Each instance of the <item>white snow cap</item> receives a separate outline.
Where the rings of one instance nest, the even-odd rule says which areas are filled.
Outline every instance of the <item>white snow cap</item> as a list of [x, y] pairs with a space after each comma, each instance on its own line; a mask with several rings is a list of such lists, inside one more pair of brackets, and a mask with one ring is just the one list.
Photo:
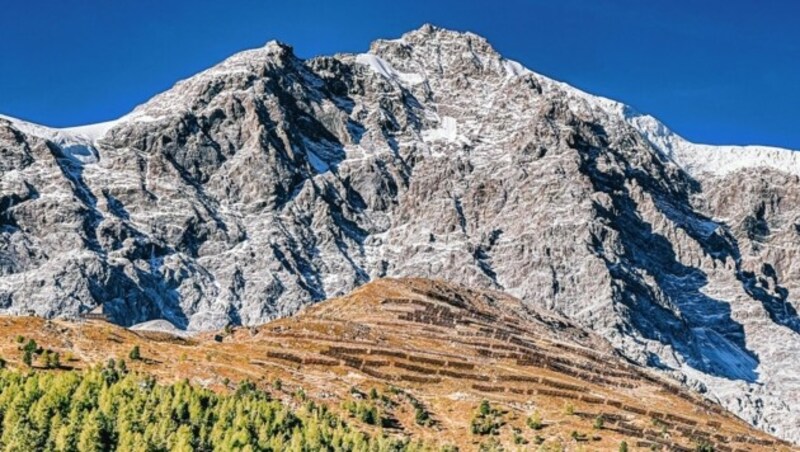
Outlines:
[[98, 155], [95, 145], [98, 140], [105, 136], [107, 132], [117, 124], [120, 120], [115, 120], [99, 123], [67, 128], [53, 128], [0, 114], [0, 119], [7, 120], [16, 128], [23, 133], [48, 140], [59, 146], [66, 156], [78, 163], [83, 164], [96, 163]]

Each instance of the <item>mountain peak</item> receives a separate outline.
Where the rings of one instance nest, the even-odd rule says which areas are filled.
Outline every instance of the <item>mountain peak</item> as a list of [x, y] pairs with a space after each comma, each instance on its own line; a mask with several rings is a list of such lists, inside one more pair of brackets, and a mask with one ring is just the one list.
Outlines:
[[451, 40], [478, 41], [487, 42], [486, 38], [470, 31], [461, 31], [438, 26], [430, 23], [426, 23], [416, 29], [408, 31], [402, 35], [401, 39], [414, 38], [414, 40], [421, 40], [425, 39], [432, 40]]
[[267, 42], [263, 47], [264, 50], [266, 50], [268, 55], [274, 55], [282, 57], [289, 56], [294, 56], [294, 52], [293, 47], [281, 41], [273, 39]]
[[453, 30], [426, 23], [419, 28], [405, 33], [399, 39], [377, 40], [371, 47], [371, 51], [380, 52], [381, 47], [396, 45], [412, 46], [421, 49], [440, 49], [452, 52], [456, 51], [460, 52], [465, 51], [494, 56], [499, 56], [484, 37], [470, 32]]

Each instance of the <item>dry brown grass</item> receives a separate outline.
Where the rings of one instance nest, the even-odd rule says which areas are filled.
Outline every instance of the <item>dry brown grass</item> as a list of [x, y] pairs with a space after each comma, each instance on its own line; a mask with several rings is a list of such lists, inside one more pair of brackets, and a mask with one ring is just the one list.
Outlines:
[[[533, 440], [538, 434], [547, 447], [560, 445], [566, 450], [616, 450], [625, 439], [632, 450], [662, 445], [666, 450], [693, 450], [698, 441], [710, 442], [718, 450], [788, 450], [788, 445], [754, 429], [722, 409], [645, 370], [628, 364], [615, 356], [607, 343], [570, 325], [524, 307], [516, 300], [503, 294], [470, 291], [427, 280], [384, 280], [373, 282], [347, 296], [316, 305], [291, 318], [278, 320], [254, 329], [238, 328], [218, 343], [212, 333], [184, 339], [158, 333], [137, 332], [96, 321], [76, 323], [28, 318], [0, 317], [0, 355], [13, 367], [24, 367], [16, 337], [34, 338], [42, 347], [61, 352], [63, 366], [78, 369], [115, 359], [125, 359], [129, 368], [156, 375], [162, 382], [186, 378], [196, 384], [223, 392], [241, 380], [250, 379], [292, 405], [301, 403], [293, 394], [302, 387], [307, 397], [337, 410], [355, 387], [367, 394], [374, 386], [394, 403], [386, 412], [395, 422], [389, 433], [422, 438], [430, 442], [458, 444], [461, 450], [472, 450], [488, 438], [470, 433], [470, 422], [481, 399], [502, 410], [505, 423], [496, 439], [511, 449], [536, 450]], [[392, 386], [422, 402], [435, 421], [433, 426], [417, 426], [409, 396], [390, 392]], [[545, 426], [537, 432], [526, 426], [526, 419], [537, 411]], [[142, 361], [130, 361], [127, 356], [133, 345], [140, 345]], [[531, 443], [514, 445], [514, 430]], [[603, 415], [604, 428], [593, 429], [596, 417]], [[575, 441], [572, 431], [587, 435], [587, 441]], [[281, 390], [272, 388], [276, 378], [283, 382]], [[572, 404], [574, 414], [567, 414], [565, 404]]]

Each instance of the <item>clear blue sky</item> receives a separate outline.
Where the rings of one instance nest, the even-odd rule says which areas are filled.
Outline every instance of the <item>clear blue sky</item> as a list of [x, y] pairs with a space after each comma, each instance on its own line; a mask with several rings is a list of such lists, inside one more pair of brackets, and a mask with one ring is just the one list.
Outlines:
[[776, 145], [800, 150], [800, 1], [790, 0], [691, 0], [522, 0], [495, 2], [464, 0], [330, 1], [178, 0], [7, 0], [0, 8], [0, 112], [53, 126], [67, 126], [114, 119], [181, 79], [212, 65], [239, 50], [259, 46], [272, 38], [291, 44], [302, 58], [342, 51], [363, 52], [374, 38], [391, 38], [427, 22], [449, 28], [472, 31], [487, 37], [497, 50], [534, 70], [594, 93], [620, 100], [656, 116], [685, 137], [698, 142]]

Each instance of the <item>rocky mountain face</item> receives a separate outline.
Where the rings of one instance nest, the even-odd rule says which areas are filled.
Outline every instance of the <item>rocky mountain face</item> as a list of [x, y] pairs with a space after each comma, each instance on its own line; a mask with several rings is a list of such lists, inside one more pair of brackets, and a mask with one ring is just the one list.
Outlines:
[[614, 101], [592, 96], [534, 73], [501, 56], [480, 36], [425, 26], [396, 40], [376, 40], [366, 54], [298, 59], [290, 47], [276, 42], [239, 54], [175, 86], [115, 122], [59, 131], [0, 117], [0, 309], [6, 313], [72, 317], [101, 303], [112, 321], [124, 325], [165, 318], [181, 329], [208, 330], [230, 323], [256, 325], [384, 276], [410, 276], [442, 279], [470, 286], [505, 291], [532, 305], [547, 308], [603, 335], [632, 361], [660, 369], [719, 402], [754, 425], [785, 438], [800, 442], [800, 321], [796, 294], [800, 278], [800, 163], [791, 151], [769, 148], [709, 147], [686, 142], [659, 122]]

